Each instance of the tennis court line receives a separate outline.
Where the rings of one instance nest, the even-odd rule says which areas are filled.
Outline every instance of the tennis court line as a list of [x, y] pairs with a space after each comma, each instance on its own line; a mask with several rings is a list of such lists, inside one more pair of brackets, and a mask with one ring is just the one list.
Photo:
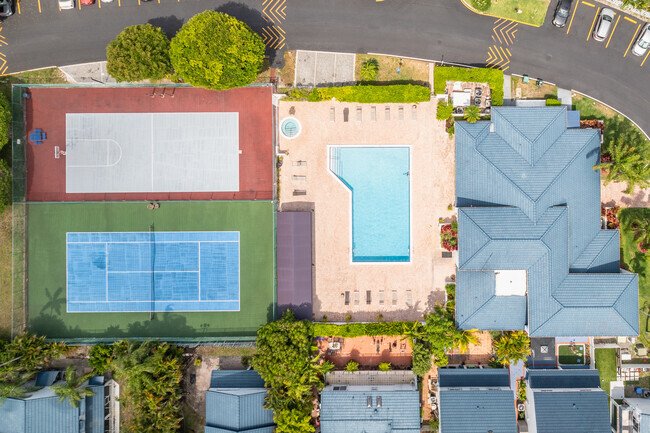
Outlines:
[[154, 271], [106, 271], [107, 273], [118, 274], [140, 273], [157, 273], [155, 274], [162, 273], [196, 273], [200, 272], [199, 270], [189, 271], [160, 271], [156, 270]]
[[201, 299], [201, 244], [199, 241], [198, 246], [198, 296], [199, 302]]
[[[106, 298], [106, 302], [109, 302], [109, 296], [108, 292], [109, 292], [108, 276], [108, 272], [106, 272], [105, 280]], [[108, 255], [109, 257], [108, 250], [108, 243], [105, 243], [105, 250], [106, 258], [105, 256], [106, 267], [108, 267]]]
[[[198, 303], [215, 303], [236, 302], [240, 301], [237, 299], [231, 299], [229, 300], [156, 300], [152, 302], [157, 303], [191, 303], [189, 302]], [[145, 300], [127, 301], [121, 300], [119, 301], [109, 301], [106, 303], [150, 303], [150, 300]], [[70, 304], [79, 304], [83, 303], [87, 304], [92, 303], [104, 303], [96, 301], [71, 301]]]
[[206, 243], [239, 243], [240, 241], [184, 241], [157, 241], [152, 241], [70, 241], [66, 243], [71, 244], [148, 244], [153, 243], [157, 244], [178, 243], [199, 243], [197, 242]]

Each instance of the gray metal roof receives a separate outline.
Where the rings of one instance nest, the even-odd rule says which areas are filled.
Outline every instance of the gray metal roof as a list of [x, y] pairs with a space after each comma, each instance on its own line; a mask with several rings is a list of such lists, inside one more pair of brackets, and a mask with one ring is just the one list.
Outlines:
[[277, 290], [279, 315], [290, 308], [298, 319], [312, 319], [312, 212], [277, 212], [277, 261], [278, 283]]
[[529, 386], [534, 389], [562, 389], [579, 388], [583, 389], [588, 388], [600, 388], [600, 382], [598, 370], [534, 370], [530, 369], [527, 375]]
[[485, 391], [469, 390], [465, 391], [443, 390], [439, 392], [440, 420], [440, 433], [486, 433], [489, 429], [494, 433], [517, 433], [514, 390], [491, 390]]
[[[621, 335], [638, 335], [638, 276], [619, 272], [618, 231], [600, 231], [600, 172], [591, 168], [599, 162], [599, 132], [594, 130], [567, 129], [566, 107], [521, 108], [494, 107], [491, 122], [456, 122], [456, 202], [459, 209], [459, 271], [457, 275], [456, 318], [460, 329], [523, 329], [528, 324], [530, 336]], [[496, 296], [494, 270], [527, 270], [527, 296]]]
[[584, 433], [611, 433], [611, 427], [609, 421], [608, 398], [603, 390], [591, 392], [576, 391], [564, 392], [556, 392], [534, 391], [534, 405], [537, 433], [556, 433], [561, 432]]
[[[419, 394], [418, 390], [406, 391], [330, 391], [324, 390], [321, 394], [321, 433], [388, 433], [392, 432], [407, 433], [420, 433], [420, 405]], [[381, 397], [381, 408], [377, 403], [377, 397]], [[368, 397], [371, 402], [371, 407], [368, 407]]]
[[460, 369], [438, 368], [438, 374], [439, 386], [447, 388], [468, 387], [483, 387], [487, 388], [502, 387], [509, 387], [509, 371], [506, 369]]
[[210, 388], [264, 388], [265, 385], [263, 380], [257, 371], [253, 370], [213, 370], [211, 376]]
[[263, 408], [267, 393], [265, 388], [256, 389], [252, 387], [247, 389], [221, 390], [211, 389], [206, 392], [206, 425], [236, 432], [248, 431], [252, 429], [267, 428], [271, 428], [274, 426], [273, 417], [273, 411]]

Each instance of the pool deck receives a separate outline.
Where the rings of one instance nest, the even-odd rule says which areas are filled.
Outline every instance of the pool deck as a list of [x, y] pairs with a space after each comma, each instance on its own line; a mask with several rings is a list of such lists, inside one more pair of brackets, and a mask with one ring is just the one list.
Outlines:
[[[442, 122], [435, 119], [436, 101], [417, 104], [415, 120], [411, 104], [360, 104], [352, 103], [279, 101], [279, 119], [292, 115], [300, 121], [302, 128], [300, 135], [291, 141], [280, 136], [279, 145], [283, 160], [280, 176], [280, 211], [310, 211], [314, 212], [313, 237], [313, 317], [319, 321], [326, 314], [329, 321], [342, 321], [348, 313], [354, 321], [376, 321], [380, 312], [385, 320], [418, 320], [425, 313], [432, 310], [436, 302], [444, 302], [444, 285], [456, 273], [453, 258], [442, 258], [438, 225], [439, 218], [450, 218], [453, 214], [447, 207], [454, 202], [454, 141], [449, 139]], [[351, 211], [349, 190], [328, 170], [327, 145], [411, 145], [411, 263], [377, 263], [369, 264], [351, 263], [350, 247]], [[344, 305], [345, 291], [350, 291], [350, 304]], [[376, 106], [376, 121], [371, 120], [371, 108]], [[366, 291], [371, 291], [371, 304], [366, 304]], [[348, 122], [344, 122], [344, 109], [349, 109]], [[357, 120], [357, 107], [361, 107], [361, 121]], [[380, 304], [380, 291], [383, 291], [384, 303]], [[390, 119], [386, 118], [386, 108], [390, 108]], [[331, 121], [331, 108], [334, 108], [334, 121]], [[302, 191], [305, 195], [293, 195], [297, 191]], [[396, 300], [393, 304], [393, 290]]]

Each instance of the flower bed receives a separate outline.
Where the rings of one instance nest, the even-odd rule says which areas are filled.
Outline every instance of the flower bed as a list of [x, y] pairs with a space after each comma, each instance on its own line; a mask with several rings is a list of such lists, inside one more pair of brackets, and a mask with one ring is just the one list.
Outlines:
[[601, 216], [606, 217], [607, 223], [607, 229], [611, 229], [614, 230], [620, 228], [620, 223], [618, 218], [618, 214], [620, 210], [620, 206], [608, 207], [601, 207]]
[[446, 250], [451, 252], [458, 249], [458, 226], [456, 221], [451, 223], [442, 225], [440, 229], [441, 241], [441, 247]]

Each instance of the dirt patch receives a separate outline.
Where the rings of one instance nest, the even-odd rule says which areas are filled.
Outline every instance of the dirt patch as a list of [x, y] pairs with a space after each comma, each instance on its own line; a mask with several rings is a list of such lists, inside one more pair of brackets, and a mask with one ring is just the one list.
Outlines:
[[541, 86], [537, 86], [536, 79], [532, 78], [528, 83], [524, 83], [522, 78], [513, 76], [511, 79], [512, 96], [518, 99], [548, 99], [550, 98], [557, 99], [557, 87], [548, 84], [544, 84]]
[[379, 67], [377, 81], [381, 82], [398, 81], [412, 81], [427, 85], [429, 81], [429, 63], [415, 60], [389, 56], [379, 56], [363, 54], [356, 55], [355, 76], [356, 80], [360, 80], [360, 70], [363, 63], [369, 59], [373, 58], [378, 61]]
[[284, 67], [278, 70], [277, 76], [279, 81], [277, 86], [280, 88], [292, 87], [294, 83], [293, 82], [295, 78], [295, 73], [296, 51], [288, 51], [284, 53]]

